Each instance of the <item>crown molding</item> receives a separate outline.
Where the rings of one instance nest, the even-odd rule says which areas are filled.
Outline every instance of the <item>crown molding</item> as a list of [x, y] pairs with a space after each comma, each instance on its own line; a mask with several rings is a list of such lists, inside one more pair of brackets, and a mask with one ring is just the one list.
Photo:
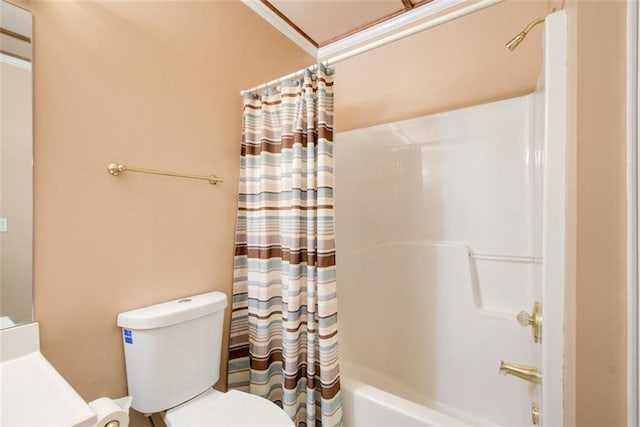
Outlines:
[[279, 16], [260, 1], [258, 0], [241, 0], [242, 2], [275, 28], [300, 47], [315, 58], [318, 56], [318, 48], [311, 43]]
[[0, 52], [0, 63], [5, 63], [10, 65], [27, 70], [32, 70], [32, 65], [29, 61], [11, 56], [5, 53]]
[[349, 36], [319, 48], [315, 46], [295, 29], [290, 24], [259, 0], [240, 0], [247, 6], [296, 44], [319, 61], [344, 53], [371, 42], [420, 25], [432, 19], [436, 15], [447, 15], [462, 7], [471, 6], [478, 0], [435, 0], [424, 5], [416, 7], [398, 16], [387, 20]]
[[449, 11], [459, 7], [473, 4], [476, 1], [468, 0], [435, 0], [425, 5], [417, 7], [400, 15], [344, 38], [319, 48], [317, 58], [319, 60], [323, 60], [328, 58], [348, 51], [381, 38], [390, 36], [398, 32], [406, 30], [419, 25], [433, 18], [434, 15]]

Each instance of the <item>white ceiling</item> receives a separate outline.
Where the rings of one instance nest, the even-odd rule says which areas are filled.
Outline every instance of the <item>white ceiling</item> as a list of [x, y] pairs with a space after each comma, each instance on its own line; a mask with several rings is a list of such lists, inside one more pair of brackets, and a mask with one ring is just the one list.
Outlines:
[[335, 0], [260, 0], [266, 5], [287, 19], [316, 46], [322, 46], [374, 24], [430, 2], [430, 0]]

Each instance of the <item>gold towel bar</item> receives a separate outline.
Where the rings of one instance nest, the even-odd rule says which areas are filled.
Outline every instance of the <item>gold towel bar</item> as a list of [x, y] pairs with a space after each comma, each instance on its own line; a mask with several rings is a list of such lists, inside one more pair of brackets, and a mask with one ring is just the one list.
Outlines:
[[214, 175], [208, 175], [210, 176], [203, 175], [180, 173], [168, 171], [140, 168], [126, 166], [118, 163], [110, 163], [107, 167], [108, 172], [113, 176], [117, 176], [124, 172], [133, 172], [178, 177], [197, 179], [207, 180], [210, 184], [215, 185], [224, 181], [224, 178]]

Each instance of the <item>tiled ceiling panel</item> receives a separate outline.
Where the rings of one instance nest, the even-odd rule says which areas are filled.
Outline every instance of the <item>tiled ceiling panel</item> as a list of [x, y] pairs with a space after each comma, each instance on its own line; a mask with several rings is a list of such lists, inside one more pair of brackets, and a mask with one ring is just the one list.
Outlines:
[[418, 1], [402, 0], [261, 0], [275, 9], [297, 27], [318, 45], [323, 45], [334, 40], [345, 36], [364, 27], [398, 14], [411, 8]]

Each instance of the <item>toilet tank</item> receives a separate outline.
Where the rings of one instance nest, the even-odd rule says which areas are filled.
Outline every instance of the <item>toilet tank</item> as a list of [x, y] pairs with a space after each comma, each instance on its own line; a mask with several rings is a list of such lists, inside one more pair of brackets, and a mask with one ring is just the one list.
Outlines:
[[194, 397], [212, 386], [219, 378], [224, 312], [227, 302], [226, 295], [218, 291], [204, 294], [183, 298], [118, 314], [117, 323], [122, 329], [129, 395], [133, 397], [132, 407], [138, 411], [147, 414], [166, 410]]

